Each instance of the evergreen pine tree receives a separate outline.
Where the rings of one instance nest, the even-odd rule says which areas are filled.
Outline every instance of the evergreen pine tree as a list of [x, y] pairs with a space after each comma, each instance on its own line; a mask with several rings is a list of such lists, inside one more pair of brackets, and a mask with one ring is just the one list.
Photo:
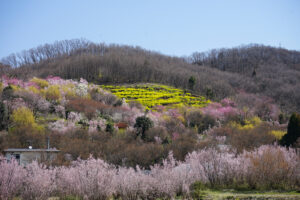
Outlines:
[[300, 136], [300, 115], [296, 113], [293, 113], [290, 118], [289, 121], [288, 126], [288, 130], [287, 134], [283, 136], [280, 142], [281, 145], [286, 146], [290, 146], [294, 144]]
[[1, 101], [0, 102], [0, 131], [6, 129], [8, 125], [8, 112], [5, 104]]
[[193, 90], [196, 82], [196, 80], [194, 76], [191, 76], [188, 81], [188, 85], [190, 90]]
[[138, 129], [138, 135], [137, 133], [138, 137], [140, 135], [143, 140], [144, 140], [146, 136], [145, 133], [146, 131], [152, 127], [153, 127], [153, 123], [150, 118], [149, 118], [145, 116], [140, 116], [142, 117], [138, 117], [136, 118], [136, 122], [134, 126], [134, 127]]

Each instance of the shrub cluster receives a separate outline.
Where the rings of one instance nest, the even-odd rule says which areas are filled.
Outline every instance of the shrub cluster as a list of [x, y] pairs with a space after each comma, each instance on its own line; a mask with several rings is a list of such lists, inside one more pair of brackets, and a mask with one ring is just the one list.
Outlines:
[[16, 161], [8, 162], [2, 157], [0, 164], [0, 191], [1, 199], [9, 199], [16, 196], [19, 196], [25, 199], [47, 199], [48, 197], [55, 196], [65, 197], [70, 195], [85, 199], [108, 199], [112, 197], [126, 199], [143, 199], [172, 198], [178, 195], [188, 197], [190, 194], [190, 188], [193, 183], [200, 182], [210, 188], [236, 188], [269, 190], [273, 189], [288, 190], [300, 189], [300, 160], [294, 149], [287, 149], [283, 147], [266, 145], [260, 147], [252, 151], [245, 151], [244, 153], [237, 155], [233, 152], [227, 151], [220, 151], [212, 148], [190, 153], [183, 162], [176, 161], [170, 153], [167, 159], [163, 161], [162, 165], [154, 164], [150, 170], [145, 170], [138, 167], [134, 168], [118, 167], [108, 164], [100, 159], [90, 158], [86, 160], [78, 160], [73, 162], [70, 166], [66, 166], [50, 168], [38, 163], [34, 162], [28, 165], [24, 168], [18, 165]]
[[[150, 84], [141, 84], [122, 86], [102, 86], [90, 84], [82, 78], [78, 81], [61, 79], [60, 77], [49, 77], [45, 79], [36, 78], [26, 81], [3, 76], [0, 84], [4, 87], [0, 100], [0, 149], [15, 147], [25, 148], [31, 143], [36, 149], [45, 147], [45, 137], [49, 136], [52, 144], [62, 152], [58, 163], [63, 164], [68, 163], [71, 159], [65, 159], [66, 155], [74, 161], [79, 157], [86, 159], [91, 154], [96, 158], [101, 158], [110, 163], [133, 167], [138, 164], [142, 167], [149, 168], [149, 166], [160, 162], [167, 157], [169, 151], [173, 151], [175, 159], [182, 161], [189, 152], [207, 147], [213, 147], [219, 145], [226, 145], [240, 153], [244, 150], [251, 150], [265, 144], [271, 144], [277, 140], [285, 134], [286, 126], [275, 121], [262, 121], [262, 119], [276, 119], [277, 109], [271, 103], [266, 112], [260, 113], [258, 108], [252, 109], [245, 107], [248, 97], [255, 102], [262, 102], [261, 98], [251, 95], [241, 95], [239, 99], [235, 99], [239, 104], [230, 99], [226, 98], [219, 102], [210, 102], [199, 96], [195, 96], [183, 90], [164, 85]], [[146, 110], [137, 100], [147, 101], [154, 105]], [[116, 92], [118, 96], [128, 99], [120, 99], [102, 88]], [[159, 104], [172, 100], [165, 106]], [[134, 97], [137, 101], [131, 101]]]

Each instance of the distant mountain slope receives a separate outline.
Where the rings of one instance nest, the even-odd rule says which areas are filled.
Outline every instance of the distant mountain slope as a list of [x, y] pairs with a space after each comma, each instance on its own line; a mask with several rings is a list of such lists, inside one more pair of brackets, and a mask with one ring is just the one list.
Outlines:
[[241, 85], [241, 88], [249, 92], [262, 94], [273, 98], [283, 107], [287, 108], [291, 111], [299, 110], [300, 106], [300, 52], [260, 45], [250, 45], [229, 49], [224, 49], [214, 50], [204, 53], [193, 53], [188, 62], [201, 66], [207, 66], [228, 72], [232, 72], [241, 76], [252, 78], [250, 83]]
[[[14, 54], [1, 60], [3, 64], [1, 72], [22, 78], [29, 78], [33, 76], [46, 77], [49, 75], [56, 75], [68, 79], [72, 78], [77, 80], [81, 77], [98, 84], [107, 84], [130, 83], [149, 82], [166, 84], [181, 88], [188, 89], [188, 81], [191, 76], [196, 77], [196, 83], [193, 91], [200, 94], [216, 100], [235, 95], [242, 91], [272, 98], [277, 103], [287, 112], [300, 111], [300, 52], [271, 47], [256, 45], [245, 46], [237, 48], [215, 50], [205, 53], [195, 53], [187, 59], [163, 55], [156, 52], [148, 51], [138, 47], [98, 44], [93, 43], [83, 40], [69, 40], [57, 42], [51, 45], [47, 44], [18, 54]], [[7, 65], [14, 67], [8, 71]]]
[[300, 51], [291, 51], [286, 49], [260, 45], [253, 44], [251, 45], [244, 46], [228, 49], [215, 49], [208, 52], [196, 52], [192, 54], [189, 61], [194, 64], [209, 66], [215, 68], [225, 71], [235, 72], [240, 73], [247, 75], [252, 75], [253, 70], [264, 66], [273, 65], [285, 67], [291, 69], [300, 71]]

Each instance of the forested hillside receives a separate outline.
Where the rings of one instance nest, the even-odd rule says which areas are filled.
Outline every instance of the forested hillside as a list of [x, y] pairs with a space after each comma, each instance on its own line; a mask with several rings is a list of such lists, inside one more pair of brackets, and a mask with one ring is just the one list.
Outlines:
[[189, 58], [171, 57], [155, 52], [145, 50], [139, 47], [122, 46], [116, 45], [97, 44], [84, 40], [68, 40], [40, 46], [17, 54], [13, 54], [1, 60], [2, 63], [0, 73], [5, 73], [14, 77], [25, 78], [30, 78], [34, 76], [43, 77], [50, 75], [55, 75], [65, 78], [79, 79], [81, 77], [98, 84], [109, 84], [148, 82], [161, 83], [187, 89], [189, 89], [189, 78], [193, 76], [196, 80], [193, 88], [193, 92], [203, 95], [211, 99], [218, 100], [227, 97], [239, 98], [244, 93], [254, 94], [269, 101], [274, 101], [281, 107], [283, 111], [289, 113], [300, 110], [300, 53], [296, 51], [290, 51], [285, 49], [256, 45], [243, 46], [238, 48], [214, 50], [204, 53], [193, 53]]
[[275, 190], [288, 192], [288, 196], [297, 199], [299, 193], [289, 193], [300, 188], [300, 158], [296, 150], [300, 145], [300, 115], [293, 113], [288, 123], [276, 105], [250, 94], [241, 94], [239, 99], [224, 98], [219, 102], [215, 102], [181, 89], [159, 84], [96, 85], [81, 78], [79, 81], [50, 76], [45, 79], [35, 77], [27, 81], [4, 76], [0, 77], [0, 152], [7, 148], [27, 148], [30, 144], [34, 149], [47, 147], [46, 140], [50, 139], [50, 147], [57, 147], [60, 151], [55, 161], [32, 162], [24, 167], [15, 160], [8, 161], [0, 154], [0, 199], [11, 199], [16, 196], [25, 199], [47, 199], [52, 196], [62, 199], [150, 199], [167, 198], [171, 199], [176, 197], [200, 199], [211, 189], [260, 190]]
[[213, 50], [205, 53], [194, 53], [190, 58], [189, 62], [201, 66], [207, 66], [224, 71], [231, 72], [239, 76], [252, 78], [248, 85], [243, 83], [242, 83], [241, 88], [249, 92], [268, 96], [276, 100], [278, 104], [290, 111], [299, 111], [300, 103], [299, 105], [300, 91], [300, 52], [296, 51], [291, 51], [284, 49], [271, 47], [260, 45], [250, 45], [246, 46], [242, 46], [237, 48]]

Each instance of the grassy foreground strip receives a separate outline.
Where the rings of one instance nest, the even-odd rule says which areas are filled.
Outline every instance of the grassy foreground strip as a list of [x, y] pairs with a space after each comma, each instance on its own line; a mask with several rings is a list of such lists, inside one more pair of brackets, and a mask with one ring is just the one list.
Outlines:
[[[267, 200], [265, 199], [272, 200], [299, 200], [300, 198], [300, 192], [286, 192], [270, 191], [266, 192], [256, 191], [245, 191], [225, 190], [198, 190], [193, 193], [193, 199], [201, 199], [206, 200], [204, 199], [211, 200], [230, 200], [246, 200], [250, 199], [255, 200]], [[178, 198], [181, 199], [183, 198]]]
[[181, 89], [176, 88], [164, 85], [156, 84], [137, 84], [133, 85], [123, 85], [119, 86], [107, 85], [102, 85], [101, 87], [111, 92], [120, 98], [124, 98], [129, 101], [138, 101], [143, 105], [149, 108], [159, 105], [168, 106], [179, 106], [186, 105], [184, 106], [202, 107], [206, 106], [211, 101], [204, 99], [206, 97], [193, 95]]
[[[225, 190], [202, 190], [195, 193], [194, 193], [192, 197], [188, 198], [177, 197], [176, 200], [184, 200], [188, 199], [201, 200], [299, 200], [300, 198], [300, 192], [284, 192], [272, 191], [268, 192], [254, 191], [245, 191]], [[47, 199], [49, 200], [81, 200], [80, 198], [72, 196], [69, 196], [63, 199], [62, 199], [58, 197], [53, 197]], [[116, 200], [112, 198], [108, 200]], [[162, 199], [156, 199], [159, 200], [164, 200]], [[118, 200], [122, 200], [123, 199], [118, 199]]]

